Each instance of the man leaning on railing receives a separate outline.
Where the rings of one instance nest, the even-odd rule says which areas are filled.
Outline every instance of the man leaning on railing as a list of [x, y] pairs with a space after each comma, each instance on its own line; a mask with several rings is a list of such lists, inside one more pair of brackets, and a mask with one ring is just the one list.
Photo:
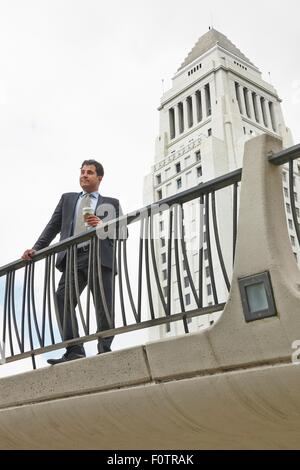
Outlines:
[[[98, 189], [104, 175], [103, 165], [94, 160], [86, 160], [82, 163], [80, 175], [80, 185], [83, 191], [79, 193], [67, 193], [63, 194], [49, 222], [36, 242], [32, 249], [27, 249], [21, 257], [29, 262], [37, 251], [47, 247], [59, 232], [61, 241], [84, 232], [89, 227], [94, 228], [102, 223], [102, 219], [95, 214], [104, 213], [100, 208], [111, 206], [114, 214], [113, 218], [117, 218], [123, 214], [118, 199], [103, 196], [99, 194]], [[65, 305], [65, 294], [67, 281], [66, 251], [60, 251], [57, 256], [56, 266], [62, 273], [56, 293], [56, 297], [63, 339], [64, 341], [79, 337], [78, 325], [75, 313], [75, 309], [77, 302], [75, 298], [71, 307], [67, 300]], [[107, 237], [101, 241], [101, 274], [106, 303], [108, 311], [112, 316], [112, 282], [115, 271], [113, 274], [113, 242]], [[80, 294], [86, 286], [88, 281], [90, 241], [77, 244], [77, 269], [79, 292]], [[105, 330], [110, 328], [106, 315], [97, 273], [96, 282], [92, 282], [90, 286], [94, 300], [97, 323], [97, 331]], [[60, 359], [49, 359], [48, 363], [52, 365], [85, 357], [85, 351], [82, 343], [79, 343], [66, 348], [66, 352]], [[109, 352], [113, 337], [98, 339], [98, 353]], [[73, 292], [76, 286], [72, 285]]]

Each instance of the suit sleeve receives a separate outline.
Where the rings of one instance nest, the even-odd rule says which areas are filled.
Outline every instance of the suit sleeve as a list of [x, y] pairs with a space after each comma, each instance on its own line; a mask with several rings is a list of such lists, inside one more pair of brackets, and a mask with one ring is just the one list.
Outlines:
[[62, 212], [63, 196], [62, 196], [50, 220], [36, 242], [33, 247], [34, 250], [38, 251], [42, 249], [47, 247], [61, 230], [62, 220]]

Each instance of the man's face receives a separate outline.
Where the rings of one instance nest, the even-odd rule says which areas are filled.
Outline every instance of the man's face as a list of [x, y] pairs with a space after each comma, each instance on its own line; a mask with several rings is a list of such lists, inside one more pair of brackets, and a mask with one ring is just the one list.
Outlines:
[[97, 174], [95, 165], [84, 165], [81, 170], [80, 177], [80, 185], [83, 190], [90, 193], [91, 192], [98, 191], [99, 186], [102, 179], [102, 176], [98, 176]]

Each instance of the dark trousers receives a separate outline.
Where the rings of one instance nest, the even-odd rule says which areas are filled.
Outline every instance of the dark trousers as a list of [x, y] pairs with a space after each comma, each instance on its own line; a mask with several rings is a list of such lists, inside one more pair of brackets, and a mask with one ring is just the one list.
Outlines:
[[[95, 276], [95, 287], [92, 274], [90, 270], [90, 288], [93, 296], [97, 325], [97, 332], [106, 330], [114, 327], [114, 318], [112, 318], [112, 270], [103, 266], [101, 268], [103, 285], [109, 316], [111, 319], [111, 325], [109, 324], [105, 312], [100, 289], [98, 275]], [[73, 302], [74, 309], [72, 313], [71, 309], [70, 296], [67, 301], [65, 324], [63, 340], [67, 340], [79, 337], [78, 324], [76, 317], [75, 310], [77, 304], [74, 277], [72, 273], [72, 280]], [[79, 294], [81, 294], [87, 284], [88, 276], [88, 262], [89, 254], [88, 253], [79, 253], [77, 259], [77, 266]], [[66, 272], [64, 271], [60, 279], [56, 295], [60, 320], [63, 329], [64, 326], [65, 283], [66, 279]], [[109, 337], [98, 340], [98, 353], [110, 351], [110, 346], [114, 337]], [[67, 352], [80, 352], [84, 349], [82, 344], [79, 344], [67, 348]], [[72, 324], [72, 314], [73, 316], [73, 327]]]

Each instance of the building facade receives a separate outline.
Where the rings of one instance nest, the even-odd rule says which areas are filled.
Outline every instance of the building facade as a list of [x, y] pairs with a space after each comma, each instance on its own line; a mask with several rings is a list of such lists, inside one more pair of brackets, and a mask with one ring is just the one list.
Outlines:
[[[145, 177], [144, 190], [144, 203], [148, 204], [159, 201], [167, 197], [242, 167], [245, 142], [262, 133], [267, 133], [282, 139], [284, 148], [292, 145], [292, 136], [284, 121], [281, 106], [281, 101], [274, 87], [263, 79], [260, 71], [227, 37], [214, 29], [210, 30], [200, 38], [174, 76], [172, 88], [163, 94], [159, 111], [159, 135], [156, 142], [155, 161], [150, 174]], [[228, 192], [218, 199], [218, 216], [224, 247], [224, 260], [231, 277], [232, 243], [232, 224], [226, 216], [226, 207], [232, 205], [232, 195]], [[160, 219], [156, 221], [158, 235], [156, 243], [158, 267], [164, 292], [166, 288], [168, 273], [166, 269], [166, 250], [167, 224], [166, 215], [162, 213]], [[152, 331], [152, 339], [183, 332], [183, 325], [174, 323], [168, 326], [162, 326]], [[204, 280], [204, 306], [212, 304], [212, 292], [209, 271], [204, 262], [202, 275]], [[219, 317], [215, 314], [208, 316], [194, 318], [188, 329], [195, 331], [209, 326]], [[298, 257], [298, 248], [292, 220], [290, 204], [286, 199], [287, 222], [295, 257]], [[182, 265], [182, 274], [186, 309], [196, 308], [184, 270]], [[217, 263], [215, 269], [216, 282], [221, 288], [220, 300], [226, 300], [228, 295]], [[180, 308], [176, 285], [172, 289], [172, 313], [180, 313]], [[297, 206], [299, 189], [299, 174], [300, 166], [296, 165], [296, 169], [293, 188]], [[196, 259], [197, 253], [191, 249], [189, 253], [194, 277], [199, 276]], [[285, 198], [289, 197], [288, 174], [284, 169], [283, 174]], [[194, 221], [192, 207], [185, 222], [186, 226], [192, 228]], [[163, 312], [158, 298], [155, 308], [162, 316]]]

